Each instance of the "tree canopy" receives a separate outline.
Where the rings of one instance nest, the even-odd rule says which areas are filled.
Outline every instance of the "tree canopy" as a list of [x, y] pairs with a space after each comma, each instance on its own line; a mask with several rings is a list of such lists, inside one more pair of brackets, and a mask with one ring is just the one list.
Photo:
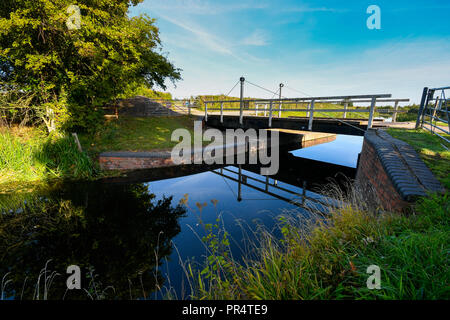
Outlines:
[[[136, 5], [143, 0], [2, 0], [0, 7], [0, 75], [1, 87], [34, 95], [34, 104], [46, 110], [45, 114], [59, 124], [66, 122], [78, 127], [89, 127], [95, 119], [96, 110], [132, 87], [144, 86], [150, 88], [158, 86], [166, 90], [166, 81], [175, 81], [180, 79], [180, 70], [173, 65], [162, 51], [159, 33], [154, 20], [145, 15], [129, 18], [128, 11], [131, 6]], [[68, 22], [77, 27], [69, 28]]]

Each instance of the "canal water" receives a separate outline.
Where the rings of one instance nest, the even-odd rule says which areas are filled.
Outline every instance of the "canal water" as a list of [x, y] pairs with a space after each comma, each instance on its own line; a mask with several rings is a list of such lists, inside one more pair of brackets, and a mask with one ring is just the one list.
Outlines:
[[[189, 264], [200, 271], [209, 252], [201, 238], [210, 233], [223, 235], [224, 229], [229, 233], [230, 249], [236, 261], [252, 258], [252, 244], [258, 239], [257, 230], [261, 228], [268, 230], [276, 237], [280, 236], [277, 223], [279, 215], [289, 215], [296, 218], [308, 218], [310, 212], [303, 205], [320, 205], [328, 200], [320, 191], [332, 177], [339, 183], [345, 177], [354, 178], [357, 158], [362, 146], [362, 137], [340, 135], [335, 141], [303, 149], [286, 152], [280, 155], [280, 172], [275, 176], [267, 177], [259, 175], [259, 166], [230, 166], [216, 167], [188, 166], [145, 171], [128, 177], [92, 183], [80, 182], [62, 182], [31, 193], [24, 192], [0, 196], [0, 277], [11, 280], [1, 292], [4, 298], [29, 299], [33, 298], [64, 299], [163, 299], [169, 293], [173, 298], [184, 299], [191, 293], [184, 267]], [[79, 265], [82, 275], [82, 290], [67, 290], [66, 281], [68, 277], [66, 270], [69, 265]], [[207, 232], [207, 225], [215, 225], [219, 226]]]

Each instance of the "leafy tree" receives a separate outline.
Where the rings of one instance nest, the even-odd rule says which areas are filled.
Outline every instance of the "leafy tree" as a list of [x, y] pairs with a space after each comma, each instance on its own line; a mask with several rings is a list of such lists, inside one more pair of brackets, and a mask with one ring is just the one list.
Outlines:
[[[154, 25], [155, 20], [143, 15], [136, 17], [128, 17], [128, 8], [144, 0], [2, 0], [0, 6], [0, 75], [1, 87], [35, 94], [34, 105], [38, 108], [50, 131], [60, 128], [65, 123], [70, 126], [86, 129], [93, 128], [100, 118], [100, 107], [125, 92], [130, 83], [150, 88], [158, 86], [166, 90], [166, 80], [175, 81], [180, 79], [180, 70], [175, 67], [162, 52], [158, 28]], [[79, 21], [79, 28], [69, 29], [67, 21], [76, 25]], [[75, 4], [79, 9], [79, 16], [72, 8]]]

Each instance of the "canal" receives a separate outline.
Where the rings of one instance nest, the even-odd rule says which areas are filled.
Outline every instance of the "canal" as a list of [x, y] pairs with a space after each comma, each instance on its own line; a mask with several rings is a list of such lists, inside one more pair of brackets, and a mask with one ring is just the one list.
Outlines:
[[[34, 191], [0, 195], [0, 277], [13, 280], [1, 289], [4, 298], [35, 298], [62, 299], [114, 298], [119, 299], [164, 299], [169, 294], [172, 298], [185, 299], [191, 293], [186, 273], [187, 264], [200, 271], [210, 252], [201, 239], [209, 233], [222, 234], [227, 231], [232, 255], [237, 262], [252, 258], [252, 247], [258, 239], [258, 230], [264, 228], [276, 237], [280, 237], [277, 220], [280, 215], [288, 215], [300, 221], [309, 219], [308, 205], [321, 205], [329, 200], [321, 191], [331, 178], [342, 184], [346, 178], [354, 178], [358, 155], [362, 147], [362, 137], [339, 135], [335, 141], [303, 149], [293, 150], [280, 154], [280, 172], [275, 176], [267, 177], [259, 175], [259, 166], [232, 166], [216, 167], [188, 166], [149, 170], [128, 177], [96, 182], [60, 182]], [[82, 290], [66, 290], [66, 270], [69, 265], [78, 265], [82, 273]], [[217, 225], [218, 229], [207, 230], [207, 225]]]

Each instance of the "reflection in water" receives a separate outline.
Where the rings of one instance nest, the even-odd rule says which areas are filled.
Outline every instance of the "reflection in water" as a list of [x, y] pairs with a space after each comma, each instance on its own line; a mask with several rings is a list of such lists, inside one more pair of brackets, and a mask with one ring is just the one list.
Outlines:
[[[5, 296], [23, 297], [25, 299], [43, 297], [45, 288], [45, 275], [40, 271], [51, 258], [47, 269], [61, 274], [55, 277], [48, 295], [48, 299], [60, 299], [66, 294], [66, 299], [87, 298], [87, 292], [76, 290], [66, 291], [66, 268], [70, 265], [79, 265], [83, 274], [82, 287], [88, 289], [93, 297], [99, 297], [102, 290], [113, 285], [115, 293], [112, 289], [105, 292], [113, 297], [125, 299], [145, 296], [163, 280], [157, 268], [163, 258], [171, 254], [172, 247], [169, 241], [181, 231], [177, 220], [185, 214], [184, 208], [171, 206], [171, 199], [167, 198], [156, 201], [155, 196], [142, 184], [116, 186], [95, 184], [89, 185], [67, 185], [59, 190], [48, 195], [36, 195], [23, 201], [21, 206], [0, 209], [0, 276], [10, 272], [8, 279], [13, 279], [12, 283], [8, 284]], [[95, 283], [89, 284], [95, 274]], [[96, 268], [89, 274], [89, 267]], [[38, 278], [41, 273], [41, 278], [38, 284]], [[158, 262], [154, 253], [157, 252]]]
[[[281, 153], [280, 170], [277, 175], [269, 177], [259, 175], [260, 167], [256, 165], [217, 167], [191, 166], [158, 169], [101, 182], [85, 183], [63, 183], [52, 186], [52, 190], [47, 190], [30, 194], [0, 195], [0, 278], [9, 273], [7, 279], [14, 280], [6, 286], [5, 296], [25, 299], [44, 298], [45, 286], [51, 285], [47, 299], [62, 299], [115, 298], [120, 299], [161, 298], [161, 293], [155, 295], [155, 289], [166, 287], [176, 298], [184, 298], [190, 293], [179, 261], [189, 261], [202, 264], [207, 253], [200, 240], [206, 233], [199, 221], [199, 215], [204, 224], [215, 223], [219, 216], [230, 235], [232, 255], [238, 260], [248, 257], [245, 243], [255, 234], [242, 226], [256, 227], [255, 222], [270, 229], [277, 236], [275, 216], [288, 212], [296, 216], [307, 217], [309, 212], [302, 208], [306, 201], [320, 202], [324, 197], [314, 188], [324, 186], [332, 176], [339, 183], [344, 176], [353, 178], [356, 169], [302, 158], [295, 152]], [[66, 270], [69, 265], [80, 265], [83, 274], [81, 291], [66, 291]], [[46, 274], [41, 270], [51, 258]], [[329, 161], [334, 155], [328, 152], [328, 158], [320, 160]], [[181, 199], [186, 204], [182, 207], [176, 205]], [[102, 292], [111, 285], [114, 289], [107, 289], [102, 297]], [[360, 145], [354, 148], [355, 152], [360, 149]]]

